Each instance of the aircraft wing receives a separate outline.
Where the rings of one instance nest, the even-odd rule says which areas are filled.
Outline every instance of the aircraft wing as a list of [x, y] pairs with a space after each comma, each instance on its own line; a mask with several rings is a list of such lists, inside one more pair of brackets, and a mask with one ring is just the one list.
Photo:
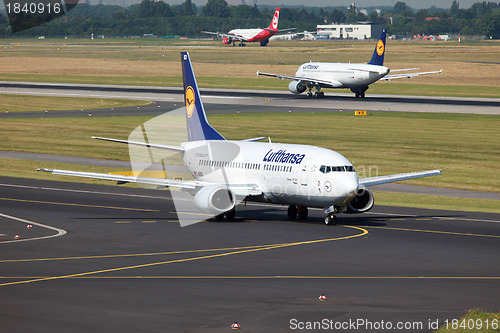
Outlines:
[[216, 35], [223, 38], [230, 38], [234, 40], [243, 41], [247, 41], [247, 38], [244, 37], [240, 35], [232, 34], [228, 33], [210, 32], [201, 30], [202, 33], [213, 35]]
[[[49, 172], [56, 175], [70, 176], [95, 179], [99, 179], [115, 181], [119, 182], [144, 184], [148, 185], [152, 185], [160, 187], [173, 187], [185, 190], [194, 190], [209, 185], [213, 185], [214, 183], [192, 180], [194, 181], [179, 180], [148, 177], [140, 177], [123, 175], [100, 173], [72, 171], [68, 170], [48, 169], [41, 168], [36, 170], [39, 171]], [[220, 184], [226, 186], [237, 196], [246, 197], [252, 195], [260, 195], [263, 193], [256, 184]]]
[[277, 30], [277, 31], [275, 30], [267, 28], [264, 28], [266, 29], [262, 29], [270, 32], [274, 32], [276, 31], [276, 34], [273, 36], [279, 36], [283, 34], [278, 34], [282, 32], [287, 32], [291, 31], [296, 30], [296, 28], [292, 28], [282, 29]]
[[441, 174], [442, 170], [429, 170], [431, 171], [426, 171], [409, 173], [397, 174], [384, 176], [364, 178], [359, 179], [359, 184], [365, 186], [365, 187], [383, 184], [412, 179], [425, 177], [437, 175]]
[[[413, 73], [407, 73], [395, 74], [387, 75], [384, 77], [380, 79], [390, 81], [391, 79], [406, 78], [412, 78], [416, 76], [422, 75], [439, 73], [440, 74], [442, 73], [442, 69], [438, 71], [421, 72]], [[419, 69], [417, 68], [413, 68], [411, 69], [405, 69], [391, 70], [391, 72], [396, 72]]]
[[340, 82], [331, 80], [331, 81], [315, 79], [315, 78], [300, 77], [294, 76], [282, 75], [278, 74], [264, 73], [257, 71], [257, 75], [261, 75], [265, 76], [274, 77], [278, 78], [282, 80], [286, 79], [295, 80], [301, 81], [302, 83], [316, 85], [320, 85], [325, 87], [334, 88], [339, 88], [343, 86]]

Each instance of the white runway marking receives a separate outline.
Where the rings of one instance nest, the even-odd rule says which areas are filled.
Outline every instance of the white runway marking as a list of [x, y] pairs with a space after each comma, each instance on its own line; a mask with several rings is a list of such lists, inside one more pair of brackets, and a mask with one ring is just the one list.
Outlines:
[[0, 244], [7, 243], [26, 241], [31, 241], [45, 239], [62, 236], [66, 234], [67, 233], [65, 230], [58, 228], [39, 223], [23, 219], [8, 215], [0, 213], [0, 216], [6, 218], [18, 221], [24, 223], [33, 225], [52, 230], [57, 232], [56, 234], [52, 235], [32, 238], [20, 239], [16, 240], [0, 241]]
[[[492, 223], [500, 223], [500, 221], [492, 220], [475, 219], [465, 218], [460, 218], [461, 221], [483, 222]], [[420, 215], [403, 214], [385, 213], [380, 213], [370, 212], [369, 214], [381, 215], [400, 216], [402, 215], [410, 217], [416, 217]], [[451, 220], [455, 220], [457, 218], [452, 217], [434, 216], [432, 218]]]
[[[134, 197], [156, 199], [165, 199], [165, 197], [159, 196], [137, 195], [132, 194], [114, 193], [103, 192], [93, 191], [77, 190], [67, 189], [53, 188], [30, 186], [23, 185], [3, 184], [0, 183], [0, 186], [33, 189], [46, 190], [67, 192], [82, 193], [104, 195], [108, 195], [128, 197]], [[400, 216], [402, 215], [414, 218], [420, 215], [405, 214], [385, 213], [370, 212], [366, 214], [380, 215], [395, 216]], [[475, 222], [496, 223], [500, 223], [500, 221], [496, 220], [473, 219], [469, 218], [460, 218], [460, 220], [465, 221]], [[247, 202], [247, 205], [257, 206], [269, 208], [270, 207], [286, 209], [280, 206], [276, 205], [269, 205], [258, 203], [251, 202]], [[449, 220], [454, 220], [457, 218], [451, 217], [437, 216], [433, 216], [432, 219]], [[316, 210], [323, 210], [318, 208], [309, 207], [309, 209]]]
[[59, 191], [63, 192], [82, 193], [88, 194], [109, 195], [129, 197], [147, 198], [154, 199], [165, 199], [165, 197], [159, 196], [136, 195], [132, 194], [116, 193], [103, 192], [93, 191], [79, 190], [67, 189], [55, 188], [41, 187], [22, 185], [4, 184], [0, 184], [0, 186], [19, 188], [34, 189], [42, 190]]

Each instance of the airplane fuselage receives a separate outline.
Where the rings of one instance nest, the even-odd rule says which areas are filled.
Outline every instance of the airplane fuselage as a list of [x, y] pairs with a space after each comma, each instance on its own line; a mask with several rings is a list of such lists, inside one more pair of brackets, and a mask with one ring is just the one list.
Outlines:
[[186, 166], [196, 180], [222, 184], [251, 184], [262, 190], [263, 196], [259, 200], [275, 203], [293, 205], [306, 205], [310, 207], [344, 206], [354, 198], [358, 189], [358, 178], [351, 163], [342, 155], [334, 151], [314, 146], [270, 143], [231, 141], [227, 140], [219, 141], [191, 141], [183, 144], [186, 150], [183, 157]]
[[366, 64], [344, 63], [334, 63], [311, 62], [302, 64], [294, 76], [308, 78], [313, 78], [324, 81], [332, 81], [332, 86], [324, 85], [325, 87], [344, 88], [350, 88], [362, 86], [367, 86], [382, 78], [389, 73], [389, 68], [384, 66]]
[[277, 28], [276, 31], [263, 29], [234, 29], [230, 31], [229, 30], [229, 34], [232, 34], [244, 37], [245, 38], [245, 42], [259, 42], [267, 40], [277, 32]]

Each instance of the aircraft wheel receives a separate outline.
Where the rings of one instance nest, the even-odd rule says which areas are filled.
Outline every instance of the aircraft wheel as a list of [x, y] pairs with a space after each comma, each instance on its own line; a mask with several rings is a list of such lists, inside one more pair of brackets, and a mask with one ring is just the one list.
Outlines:
[[332, 213], [331, 213], [325, 217], [324, 222], [327, 225], [336, 225], [336, 216]]
[[308, 98], [314, 97], [313, 96], [312, 92], [308, 92], [307, 95]]
[[324, 92], [319, 92], [319, 97], [322, 98], [324, 97]]
[[227, 220], [230, 221], [234, 220], [235, 216], [235, 210], [234, 208], [229, 211], [225, 213], [226, 217]]
[[219, 221], [223, 220], [224, 216], [224, 213], [220, 214], [219, 214], [215, 216], [215, 220]]
[[291, 220], [295, 220], [297, 216], [297, 206], [293, 205], [291, 205], [288, 207], [288, 211], [287, 214], [289, 219]]
[[360, 97], [363, 98], [365, 97], [365, 92], [361, 92], [363, 93], [360, 93]]
[[316, 98], [320, 98], [320, 94], [317, 92], [315, 92], [314, 97]]
[[308, 216], [308, 207], [304, 206], [299, 206], [298, 211], [298, 215], [301, 220], [306, 220]]

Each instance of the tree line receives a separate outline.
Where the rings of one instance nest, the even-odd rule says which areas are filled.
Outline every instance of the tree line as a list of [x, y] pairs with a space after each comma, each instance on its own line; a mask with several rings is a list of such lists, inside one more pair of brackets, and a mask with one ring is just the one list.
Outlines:
[[[126, 8], [110, 5], [97, 5], [79, 4], [66, 15], [47, 23], [15, 34], [10, 29], [6, 14], [0, 14], [0, 37], [66, 36], [71, 37], [88, 37], [92, 34], [113, 37], [141, 36], [151, 34], [161, 37], [177, 35], [191, 37], [207, 36], [202, 34], [200, 30], [226, 32], [234, 28], [268, 27], [275, 8], [267, 6], [251, 6], [245, 5], [229, 6], [225, 0], [208, 0], [207, 4], [200, 8], [188, 0], [179, 5], [170, 5], [164, 1], [144, 0], [140, 3]], [[293, 27], [300, 31], [315, 31], [317, 24], [370, 22], [386, 27], [389, 34], [408, 36], [419, 34], [435, 34], [460, 33], [464, 35], [479, 35], [500, 39], [500, 4], [493, 2], [477, 2], [467, 9], [460, 9], [458, 1], [454, 1], [450, 9], [439, 9], [434, 6], [428, 9], [415, 10], [403, 2], [397, 2], [394, 6], [371, 7], [360, 10], [354, 6], [347, 7], [286, 7], [281, 9], [279, 27], [283, 29]]]

